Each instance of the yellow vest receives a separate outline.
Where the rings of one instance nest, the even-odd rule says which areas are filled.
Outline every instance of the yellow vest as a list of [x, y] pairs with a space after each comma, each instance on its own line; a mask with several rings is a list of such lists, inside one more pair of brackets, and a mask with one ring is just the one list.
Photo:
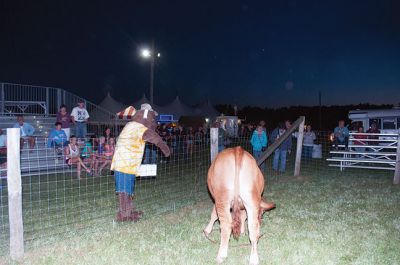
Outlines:
[[123, 173], [132, 174], [136, 175], [138, 171], [142, 161], [145, 146], [145, 142], [143, 139], [143, 135], [147, 128], [143, 125], [137, 122], [132, 121], [127, 123], [120, 134], [117, 141], [113, 158], [111, 166], [111, 170], [118, 171]]

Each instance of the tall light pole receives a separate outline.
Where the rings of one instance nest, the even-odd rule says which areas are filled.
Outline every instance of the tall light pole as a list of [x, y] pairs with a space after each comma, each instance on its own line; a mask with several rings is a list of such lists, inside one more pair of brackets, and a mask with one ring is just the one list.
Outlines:
[[146, 59], [150, 59], [150, 100], [151, 104], [153, 104], [154, 98], [154, 73], [155, 61], [156, 57], [160, 57], [161, 55], [160, 53], [156, 53], [155, 51], [154, 42], [153, 40], [151, 49], [142, 49], [141, 52], [141, 56]]

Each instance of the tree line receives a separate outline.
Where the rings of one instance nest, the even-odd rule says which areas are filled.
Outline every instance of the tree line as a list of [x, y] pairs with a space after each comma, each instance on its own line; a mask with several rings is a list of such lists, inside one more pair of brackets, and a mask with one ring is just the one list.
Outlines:
[[[261, 120], [265, 121], [268, 129], [272, 129], [276, 127], [278, 123], [287, 120], [295, 121], [300, 116], [306, 116], [306, 123], [312, 125], [313, 129], [318, 130], [331, 130], [337, 126], [338, 120], [342, 119], [349, 123], [348, 114], [349, 110], [364, 109], [384, 109], [393, 108], [392, 104], [375, 105], [367, 103], [361, 103], [357, 105], [343, 105], [321, 106], [295, 106], [276, 108], [248, 106], [237, 109], [237, 116], [245, 123], [257, 123]], [[219, 104], [215, 106], [217, 111], [227, 116], [235, 114], [234, 105], [228, 104]]]

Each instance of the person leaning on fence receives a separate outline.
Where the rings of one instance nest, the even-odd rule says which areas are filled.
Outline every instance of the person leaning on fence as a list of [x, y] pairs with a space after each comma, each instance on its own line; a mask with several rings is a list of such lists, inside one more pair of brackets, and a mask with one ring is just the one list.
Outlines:
[[24, 116], [22, 115], [17, 115], [17, 123], [12, 127], [16, 128], [20, 128], [20, 137], [21, 135], [20, 142], [20, 148], [22, 151], [25, 141], [26, 140], [27, 140], [29, 145], [29, 148], [32, 149], [35, 147], [35, 139], [33, 136], [35, 130], [33, 126], [26, 122], [24, 122]]
[[169, 156], [170, 152], [169, 147], [155, 131], [157, 125], [155, 119], [156, 113], [149, 104], [142, 104], [141, 109], [134, 114], [131, 121], [127, 123], [121, 132], [117, 141], [114, 154], [112, 161], [111, 168], [114, 172], [116, 191], [118, 195], [119, 207], [116, 219], [118, 221], [138, 221], [144, 213], [135, 209], [132, 198], [135, 186], [135, 179], [140, 167], [143, 156], [146, 141], [152, 143], [159, 147], [165, 156]]
[[306, 127], [306, 131], [304, 133], [303, 138], [302, 155], [305, 160], [311, 160], [312, 158], [312, 154], [314, 143], [315, 139], [316, 141], [316, 136], [312, 129], [311, 125], [307, 125]]
[[[273, 164], [273, 169], [275, 172], [280, 171], [278, 172], [283, 173], [286, 169], [286, 163], [287, 153], [291, 154], [292, 142], [292, 137], [290, 136], [282, 142], [280, 146], [276, 149], [274, 153]], [[270, 140], [274, 142], [280, 138], [286, 131], [288, 129], [291, 127], [291, 123], [288, 120], [284, 122], [286, 123], [280, 123], [277, 128], [274, 129], [271, 134], [270, 139]], [[280, 165], [279, 167], [279, 163], [280, 161]]]
[[[254, 158], [258, 161], [258, 160], [266, 149], [267, 145], [267, 137], [266, 133], [261, 125], [259, 125], [255, 131], [253, 133], [250, 141], [252, 145]], [[260, 167], [263, 173], [265, 169], [265, 162], [263, 162], [260, 166]]]
[[56, 122], [60, 122], [62, 130], [64, 131], [67, 137], [67, 141], [69, 141], [70, 135], [70, 127], [72, 122], [71, 115], [67, 112], [67, 108], [64, 104], [60, 106], [60, 110], [57, 113], [56, 118]]
[[62, 130], [62, 125], [60, 122], [56, 122], [55, 124], [55, 128], [51, 130], [48, 137], [47, 146], [49, 148], [55, 148], [57, 151], [57, 153], [61, 153], [62, 152], [61, 150], [68, 144], [67, 137], [67, 136], [64, 130]]
[[338, 125], [334, 130], [333, 135], [333, 144], [336, 150], [337, 149], [339, 145], [344, 145], [346, 150], [348, 149], [349, 135], [349, 131], [347, 127], [345, 124], [344, 120], [339, 120]]
[[70, 142], [65, 148], [65, 161], [67, 165], [72, 166], [77, 166], [77, 175], [79, 180], [81, 177], [81, 167], [83, 167], [90, 176], [92, 172], [90, 169], [86, 167], [86, 166], [80, 156], [79, 147], [77, 144], [77, 137], [73, 135], [73, 136], [70, 137]]
[[83, 100], [79, 100], [78, 102], [78, 106], [74, 107], [71, 113], [72, 122], [75, 124], [75, 129], [76, 137], [82, 139], [86, 138], [87, 130], [87, 122], [90, 116], [84, 105], [84, 101]]

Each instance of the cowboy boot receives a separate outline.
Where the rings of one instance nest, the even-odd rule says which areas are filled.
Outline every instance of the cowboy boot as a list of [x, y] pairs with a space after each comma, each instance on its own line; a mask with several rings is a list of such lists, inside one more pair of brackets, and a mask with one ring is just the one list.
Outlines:
[[115, 220], [119, 222], [124, 220], [121, 219], [123, 219], [122, 214], [123, 201], [123, 197], [122, 193], [117, 193], [118, 197], [118, 203], [119, 201], [118, 210]]
[[136, 211], [135, 208], [131, 195], [130, 197], [128, 194], [127, 199], [128, 197], [127, 201], [129, 202], [127, 202], [129, 209], [130, 216], [132, 221], [137, 221], [142, 217], [143, 213], [142, 211]]
[[118, 193], [119, 207], [118, 212], [116, 217], [116, 221], [122, 222], [124, 221], [128, 221], [130, 212], [128, 211], [127, 200], [127, 196], [129, 196], [125, 193]]

